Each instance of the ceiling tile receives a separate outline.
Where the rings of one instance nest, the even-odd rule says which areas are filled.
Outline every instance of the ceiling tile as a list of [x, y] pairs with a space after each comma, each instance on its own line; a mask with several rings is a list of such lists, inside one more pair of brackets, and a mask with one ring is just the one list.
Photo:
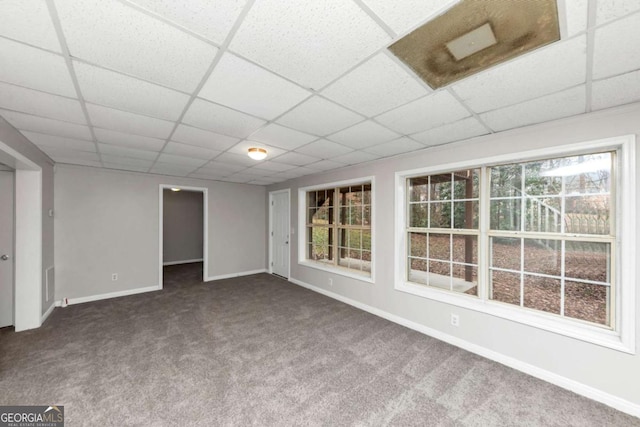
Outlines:
[[189, 166], [169, 164], [157, 162], [151, 169], [149, 172], [159, 174], [165, 175], [180, 176], [186, 176], [193, 172], [197, 168]]
[[11, 17], [11, 19], [4, 19], [0, 28], [0, 35], [8, 37], [50, 50], [61, 52], [56, 32], [50, 17], [46, 1], [4, 0], [0, 2], [0, 16], [5, 17]]
[[640, 3], [636, 0], [597, 0], [596, 17], [596, 24], [600, 25], [611, 20], [624, 16], [640, 9]]
[[243, 155], [232, 153], [226, 152], [223, 153], [215, 159], [217, 163], [218, 162], [227, 163], [231, 165], [236, 165], [248, 167], [256, 165], [256, 161], [248, 157], [248, 155]]
[[171, 21], [203, 37], [220, 44], [224, 41], [246, 4], [246, 0], [217, 0], [213, 2], [209, 0], [192, 0], [180, 2], [173, 0], [128, 0]]
[[273, 175], [268, 178], [278, 180], [283, 180], [297, 178], [302, 176], [309, 175], [316, 173], [318, 173], [318, 170], [311, 169], [307, 167], [296, 167], [296, 168]]
[[0, 108], [4, 108], [8, 109], [64, 121], [86, 125], [86, 121], [79, 102], [75, 100], [20, 87], [4, 83], [0, 83]]
[[[584, 83], [586, 79], [586, 36], [581, 36], [567, 41], [555, 43], [524, 56], [482, 72], [453, 85], [453, 89], [468, 106], [476, 112], [484, 112], [552, 93]], [[545, 66], [540, 64], [550, 64]]]
[[403, 137], [393, 141], [387, 142], [364, 150], [375, 155], [384, 157], [391, 156], [414, 151], [425, 148], [425, 146], [407, 137]]
[[101, 167], [99, 158], [97, 153], [93, 152], [76, 150], [48, 146], [41, 148], [45, 153], [51, 157], [54, 161], [63, 163], [86, 164], [92, 166]]
[[98, 148], [100, 153], [115, 156], [132, 158], [141, 159], [149, 161], [153, 161], [158, 157], [158, 152], [154, 151], [148, 151], [114, 145], [98, 143]]
[[75, 61], [73, 65], [83, 97], [90, 102], [132, 112], [169, 120], [177, 120], [181, 114], [189, 99], [188, 95], [131, 77]]
[[310, 156], [294, 152], [289, 152], [274, 159], [274, 162], [282, 163], [290, 165], [301, 166], [308, 165], [308, 164], [316, 162], [320, 160], [320, 158]]
[[227, 174], [221, 174], [209, 173], [199, 172], [202, 170], [199, 170], [188, 175], [190, 176], [188, 177], [192, 178], [208, 180], [219, 180], [229, 175]]
[[49, 155], [56, 163], [65, 164], [94, 167], [101, 168], [102, 164], [99, 160], [84, 159], [80, 159], [76, 157], [66, 157], [63, 155], [54, 155], [56, 156]]
[[326, 159], [354, 151], [352, 148], [330, 141], [323, 139], [316, 141], [299, 148], [295, 151], [297, 152], [319, 158], [320, 159]]
[[595, 31], [594, 57], [593, 70], [593, 78], [598, 79], [640, 69], [640, 51], [637, 40], [640, 40], [640, 14], [637, 14], [608, 25]]
[[148, 170], [152, 166], [153, 162], [152, 160], [148, 160], [126, 157], [109, 155], [102, 153], [101, 156], [103, 163], [108, 164], [123, 166], [129, 166], [138, 167], [141, 169]]
[[281, 182], [296, 178], [300, 176], [296, 174], [292, 175], [288, 174], [288, 172], [281, 172], [270, 177], [271, 179], [276, 181], [277, 182]]
[[369, 147], [398, 138], [400, 135], [370, 120], [368, 121], [359, 123], [351, 127], [329, 136], [331, 140], [341, 143], [355, 149], [359, 149]]
[[241, 184], [247, 183], [255, 178], [254, 176], [250, 176], [239, 174], [235, 174], [227, 176], [221, 179], [221, 181], [228, 182], [239, 183], [243, 183]]
[[180, 124], [177, 128], [172, 136], [172, 140], [186, 144], [193, 145], [214, 150], [225, 151], [239, 141], [239, 139], [232, 137]]
[[205, 164], [210, 159], [203, 159], [170, 154], [161, 153], [156, 161], [159, 163], [163, 163], [168, 165], [175, 166], [183, 168], [191, 167], [194, 169], [201, 166]]
[[92, 137], [88, 127], [86, 126], [50, 119], [40, 117], [6, 110], [0, 110], [0, 114], [17, 129], [73, 138], [77, 139], [92, 140]]
[[266, 0], [255, 3], [232, 40], [230, 49], [306, 87], [317, 90], [339, 76], [389, 42], [391, 38], [356, 3], [337, 0], [284, 2], [279, 0]]
[[428, 90], [392, 59], [384, 53], [380, 53], [353, 70], [322, 91], [323, 95], [366, 116], [373, 116], [407, 103], [427, 94]]
[[248, 174], [249, 175], [253, 175], [259, 177], [267, 177], [273, 175], [279, 171], [269, 170], [262, 168], [262, 164], [259, 164], [258, 166], [245, 169], [241, 172]]
[[330, 170], [335, 169], [346, 166], [346, 163], [343, 163], [337, 162], [333, 160], [321, 160], [321, 161], [311, 164], [307, 165], [307, 167], [315, 170], [322, 171]]
[[0, 38], [0, 56], [3, 60], [0, 69], [0, 80], [33, 89], [70, 97], [76, 97], [76, 92], [65, 61], [61, 56], [6, 39]]
[[228, 152], [248, 157], [248, 149], [253, 147], [260, 148], [264, 148], [267, 152], [267, 159], [271, 159], [285, 153], [287, 151], [282, 149], [270, 146], [266, 144], [260, 142], [250, 141], [241, 141], [229, 149]]
[[386, 126], [402, 134], [409, 134], [436, 127], [459, 120], [460, 119], [471, 115], [449, 92], [444, 91], [434, 93], [405, 105], [378, 116], [376, 120]]
[[130, 7], [115, 1], [93, 0], [55, 0], [63, 31], [72, 56], [144, 79], [188, 92], [192, 92], [202, 79], [217, 52], [217, 48]]
[[398, 34], [404, 33], [418, 26], [418, 24], [425, 22], [448, 9], [460, 0], [404, 0], [400, 2], [396, 2], [385, 0], [362, 0], [367, 6]]
[[586, 95], [584, 85], [564, 91], [512, 106], [482, 114], [480, 118], [495, 131], [499, 131], [557, 119], [574, 115], [580, 114], [585, 112], [585, 107]]
[[640, 101], [640, 71], [636, 71], [604, 80], [596, 81], [592, 83], [592, 109], [596, 110], [626, 104], [633, 102]]
[[439, 127], [411, 135], [412, 138], [428, 146], [444, 144], [445, 143], [463, 140], [469, 138], [486, 134], [490, 132], [474, 117], [469, 117], [462, 120]]
[[[230, 175], [236, 176], [251, 177], [254, 179], [260, 178], [265, 176], [265, 174], [260, 172], [259, 170], [255, 170], [251, 168], [247, 168], [241, 171]], [[273, 174], [272, 172], [271, 175]]]
[[270, 161], [264, 161], [255, 166], [251, 168], [253, 170], [262, 171], [265, 176], [273, 174], [277, 172], [281, 172], [297, 167], [294, 165], [289, 165], [281, 163]]
[[588, 18], [588, 0], [572, 0], [563, 2], [566, 9], [565, 17], [566, 15], [567, 32], [566, 37], [571, 37], [576, 34], [586, 30]]
[[132, 165], [123, 164], [119, 163], [111, 163], [103, 161], [104, 168], [116, 170], [128, 171], [133, 172], [146, 172], [149, 168], [148, 166]]
[[263, 142], [273, 146], [285, 149], [292, 150], [300, 146], [317, 139], [317, 136], [311, 135], [279, 125], [275, 123], [271, 123], [266, 126], [258, 130], [250, 136], [251, 140]]
[[93, 125], [95, 126], [137, 135], [145, 136], [164, 139], [168, 137], [173, 128], [174, 124], [171, 122], [141, 115], [122, 111], [102, 106], [87, 103], [86, 106]]
[[183, 118], [183, 122], [201, 128], [240, 138], [244, 138], [263, 125], [265, 121], [219, 105], [199, 99], [195, 99]]
[[374, 160], [380, 157], [363, 151], [355, 151], [350, 153], [338, 156], [330, 160], [349, 165], [361, 163]]
[[161, 139], [129, 134], [100, 128], [94, 128], [94, 132], [98, 141], [110, 144], [129, 147], [134, 149], [158, 152], [162, 149], [165, 144], [165, 141]]
[[29, 131], [21, 131], [22, 134], [33, 143], [42, 149], [45, 147], [52, 148], [56, 148], [68, 150], [75, 150], [92, 152], [96, 152], [96, 147], [94, 143], [90, 141], [74, 139], [66, 137], [55, 136]]
[[363, 120], [363, 117], [344, 108], [332, 102], [316, 96], [311, 98], [295, 108], [280, 118], [278, 122], [290, 127], [316, 135], [322, 136], [333, 133]]
[[[237, 172], [243, 170], [247, 168], [247, 166], [239, 164], [232, 164], [224, 161], [225, 156], [223, 155], [222, 159], [218, 158], [202, 166], [198, 171], [203, 173], [222, 174], [228, 174]], [[267, 163], [266, 161], [261, 163]]]
[[268, 185], [273, 184], [280, 181], [278, 181], [278, 180], [266, 178], [261, 178], [259, 179], [253, 180], [248, 182], [248, 184], [257, 185]]
[[163, 153], [178, 155], [183, 156], [209, 160], [218, 155], [221, 154], [221, 151], [215, 150], [174, 142], [169, 142], [163, 150]]
[[273, 119], [291, 108], [312, 94], [308, 91], [278, 76], [232, 54], [225, 53], [198, 95], [201, 97], [253, 115], [268, 119]]

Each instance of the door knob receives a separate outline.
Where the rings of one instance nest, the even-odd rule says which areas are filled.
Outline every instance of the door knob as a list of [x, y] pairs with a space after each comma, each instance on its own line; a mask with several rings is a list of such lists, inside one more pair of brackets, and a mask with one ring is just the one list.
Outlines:
[[8, 260], [9, 258], [9, 256], [5, 254], [4, 253], [1, 257], [0, 255], [0, 259], [4, 261]]

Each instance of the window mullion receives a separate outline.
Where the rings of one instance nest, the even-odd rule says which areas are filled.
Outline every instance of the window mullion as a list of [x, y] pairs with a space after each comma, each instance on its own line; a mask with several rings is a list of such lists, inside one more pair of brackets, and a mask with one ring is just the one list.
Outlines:
[[[342, 227], [347, 224], [341, 224], [340, 221], [341, 216], [340, 212], [342, 204], [340, 188], [336, 187], [334, 190], [334, 203], [333, 201], [334, 209], [334, 225], [335, 231], [333, 245], [334, 243], [334, 263], [336, 266], [340, 266], [341, 248], [341, 244], [346, 243], [340, 241]], [[345, 205], [347, 216], [348, 217], [349, 210], [347, 206]]]
[[479, 193], [479, 229], [478, 252], [478, 297], [482, 300], [489, 300], [489, 273], [490, 247], [488, 234], [490, 214], [490, 169], [486, 167], [482, 167], [480, 172]]

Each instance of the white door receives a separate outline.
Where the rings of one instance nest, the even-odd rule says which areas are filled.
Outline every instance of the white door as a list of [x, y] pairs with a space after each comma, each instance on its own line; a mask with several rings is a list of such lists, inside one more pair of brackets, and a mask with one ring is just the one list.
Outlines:
[[13, 267], [14, 239], [14, 173], [7, 171], [0, 171], [0, 327], [10, 326], [14, 324], [13, 314], [14, 300]]
[[271, 228], [272, 232], [271, 241], [271, 271], [275, 274], [287, 278], [289, 277], [289, 260], [290, 256], [289, 249], [290, 244], [289, 227], [289, 191], [271, 193]]

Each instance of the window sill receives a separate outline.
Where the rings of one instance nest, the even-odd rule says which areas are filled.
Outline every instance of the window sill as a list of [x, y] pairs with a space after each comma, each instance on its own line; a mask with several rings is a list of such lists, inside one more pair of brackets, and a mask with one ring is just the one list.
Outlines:
[[356, 271], [343, 267], [335, 266], [313, 261], [306, 260], [304, 261], [299, 261], [298, 264], [305, 267], [308, 267], [332, 273], [350, 278], [369, 283], [375, 283], [373, 277], [373, 273], [371, 273], [371, 276], [357, 273]]
[[560, 318], [547, 314], [488, 300], [482, 300], [474, 296], [432, 289], [425, 286], [397, 279], [395, 287], [396, 290], [429, 299], [484, 313], [558, 334], [630, 354], [635, 354], [635, 348], [622, 340], [621, 335], [613, 331], [564, 318]]

